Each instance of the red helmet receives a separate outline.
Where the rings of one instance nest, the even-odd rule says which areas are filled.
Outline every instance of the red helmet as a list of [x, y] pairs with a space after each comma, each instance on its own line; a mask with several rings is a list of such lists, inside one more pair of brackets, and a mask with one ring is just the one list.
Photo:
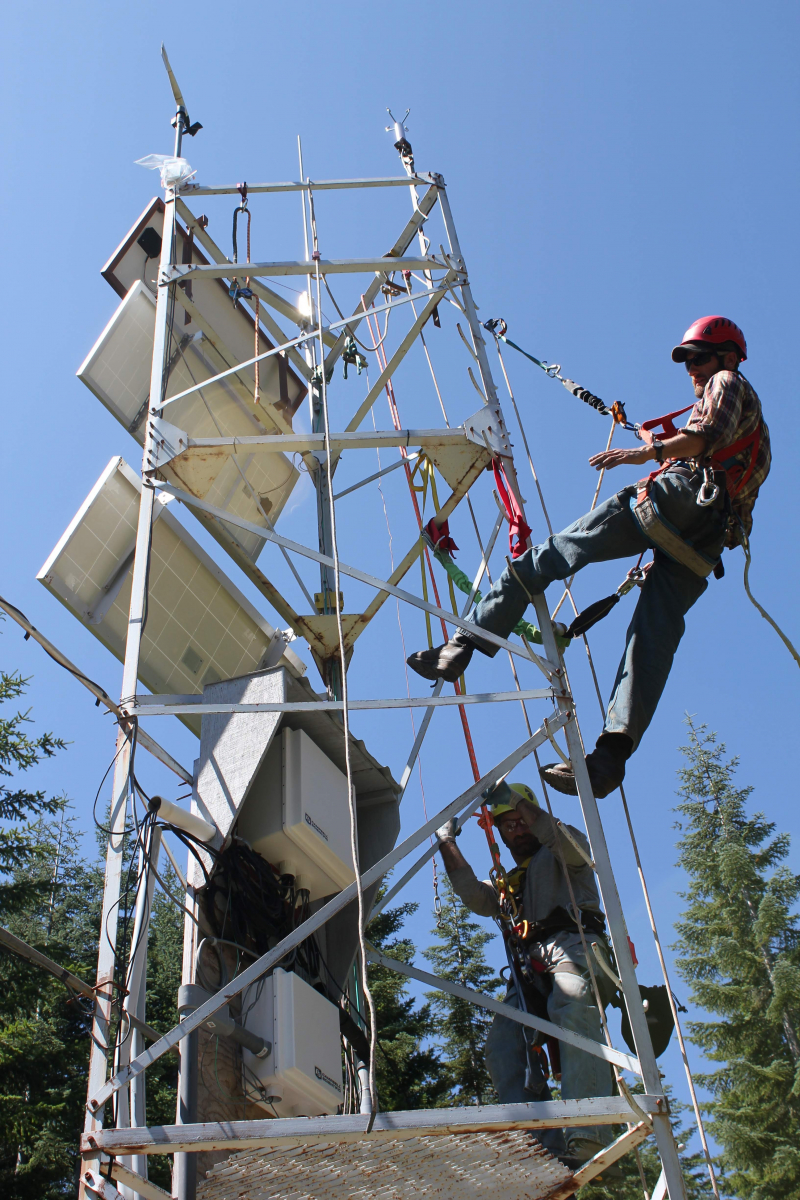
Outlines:
[[685, 333], [681, 343], [672, 350], [672, 361], [677, 362], [684, 362], [690, 352], [703, 346], [732, 343], [740, 350], [741, 362], [747, 358], [747, 350], [745, 338], [740, 328], [729, 319], [718, 315], [713, 315], [696, 320]]

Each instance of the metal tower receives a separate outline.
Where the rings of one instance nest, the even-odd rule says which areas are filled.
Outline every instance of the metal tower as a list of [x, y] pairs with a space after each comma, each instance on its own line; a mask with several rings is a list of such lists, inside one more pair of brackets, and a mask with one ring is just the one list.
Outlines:
[[[390, 447], [419, 451], [450, 489], [433, 518], [440, 527], [494, 460], [498, 460], [522, 510], [513, 454], [443, 176], [416, 171], [405, 125], [395, 123], [395, 142], [406, 172], [398, 177], [207, 186], [182, 178], [180, 164], [166, 164], [149, 389], [137, 429], [144, 441], [135, 540], [126, 560], [130, 591], [120, 703], [112, 706], [119, 719], [105, 882], [81, 1184], [83, 1195], [163, 1197], [166, 1193], [146, 1179], [149, 1154], [176, 1155], [175, 1195], [191, 1200], [196, 1186], [192, 1164], [200, 1150], [248, 1151], [250, 1169], [269, 1172], [274, 1195], [282, 1195], [280, 1167], [291, 1150], [313, 1165], [317, 1146], [332, 1144], [349, 1171], [375, 1170], [389, 1142], [398, 1171], [410, 1139], [417, 1170], [437, 1171], [436, 1147], [452, 1138], [489, 1155], [499, 1132], [530, 1196], [566, 1197], [653, 1134], [663, 1167], [660, 1195], [682, 1200], [686, 1194], [664, 1089], [653, 1051], [601, 818], [589, 782], [574, 701], [544, 596], [533, 600], [543, 653], [520, 641], [481, 634], [539, 673], [538, 686], [480, 695], [435, 692], [426, 698], [350, 700], [342, 664], [390, 596], [452, 626], [470, 628], [467, 618], [401, 586], [427, 548], [421, 533], [387, 580], [340, 560], [331, 488], [341, 452]], [[373, 961], [574, 1044], [641, 1080], [644, 1091], [633, 1096], [623, 1078], [616, 1098], [381, 1114], [370, 1111], [327, 1117], [195, 1122], [191, 1102], [198, 1034], [228, 1012], [226, 1007], [318, 929], [333, 928], [345, 971], [361, 938], [352, 902], [367, 915], [382, 877], [418, 852], [389, 895], [395, 895], [430, 858], [429, 836], [446, 818], [472, 815], [485, 789], [561, 731], [575, 771], [581, 807], [635, 1045], [636, 1055], [579, 1036], [366, 948]], [[322, 722], [339, 744], [361, 833], [359, 876], [160, 1037], [142, 1017], [150, 903], [162, 834], [155, 824], [143, 848], [130, 957], [124, 979], [115, 976], [115, 941], [126, 815], [133, 804], [131, 765], [137, 743], [154, 753], [193, 788], [192, 813], [165, 808], [161, 817], [216, 846], [224, 846], [235, 818], [237, 783], [216, 792], [202, 747], [198, 770], [188, 771], [137, 726], [140, 716], [175, 715], [222, 739], [244, 729], [275, 730], [287, 719]], [[258, 662], [235, 678], [206, 679], [184, 694], [140, 693], [154, 541], [171, 499], [188, 506], [287, 623], [288, 632], [273, 631]], [[545, 715], [531, 736], [397, 846], [397, 807], [436, 707], [513, 700], [543, 703]], [[454, 427], [368, 429], [363, 423], [442, 304], [455, 303], [465, 324], [472, 381], [481, 398], [476, 410]], [[314, 199], [326, 191], [399, 188], [411, 193], [411, 214], [387, 252], [360, 259], [322, 259], [316, 236]], [[240, 255], [250, 203], [280, 193], [300, 193], [308, 207], [308, 251], [302, 261], [256, 262]], [[316, 549], [283, 536], [275, 530], [279, 509], [266, 503], [255, 476], [279, 455], [300, 455], [316, 490], [319, 540]], [[373, 314], [389, 312], [406, 327], [356, 411], [346, 415], [330, 381], [334, 363], [355, 354], [353, 336]], [[399, 786], [350, 738], [348, 720], [352, 711], [412, 707], [426, 710]], [[557, 1126], [626, 1123], [629, 1131], [575, 1176], [512, 1132]], [[172, 1127], [145, 1127], [145, 1072], [159, 1057], [180, 1052], [180, 1121]], [[320, 587], [306, 614], [298, 613], [255, 561], [262, 546], [296, 564], [318, 564]], [[226, 387], [255, 403], [256, 431], [231, 430], [221, 416], [211, 437], [186, 417], [199, 395], [210, 412]], [[193, 205], [207, 196], [239, 197], [239, 259], [225, 256]], [[221, 283], [257, 331], [250, 355], [204, 315], [201, 300]], [[352, 313], [326, 325], [319, 300], [325, 281], [356, 274], [364, 277], [361, 300]], [[186, 877], [184, 984], [191, 984], [200, 869], [196, 864]], [[310, 690], [288, 645], [292, 635], [306, 639], [325, 686], [323, 697]], [[291, 425], [297, 397], [287, 396], [287, 371], [301, 380], [310, 400], [311, 432], [298, 434]], [[373, 588], [374, 597], [362, 613], [346, 614], [339, 599], [341, 576]], [[207, 366], [201, 379], [184, 387], [175, 368], [192, 339]], [[268, 283], [283, 276], [307, 282], [309, 301], [302, 312]], [[174, 158], [180, 161], [184, 136], [195, 132], [172, 74], [176, 102]], [[239, 472], [243, 505], [225, 500], [215, 484], [223, 469]], [[114, 1006], [119, 993], [130, 1034], [112, 1060]], [[381, 790], [379, 806], [370, 809], [354, 772], [362, 769]], [[107, 1104], [115, 1101], [116, 1129], [105, 1126]], [[494, 542], [492, 538], [472, 591], [476, 591]], [[324, 1195], [324, 1170], [315, 1179], [316, 1195]], [[290, 337], [280, 325], [287, 319], [297, 327]], [[209, 1197], [226, 1194], [212, 1179]], [[430, 234], [438, 220], [444, 245]]]

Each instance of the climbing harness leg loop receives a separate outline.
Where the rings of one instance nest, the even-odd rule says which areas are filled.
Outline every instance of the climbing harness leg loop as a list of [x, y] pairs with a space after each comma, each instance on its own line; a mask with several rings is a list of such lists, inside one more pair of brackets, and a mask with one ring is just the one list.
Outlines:
[[705, 578], [713, 572], [716, 565], [716, 560], [711, 560], [690, 546], [661, 516], [657, 506], [646, 488], [643, 495], [641, 490], [636, 503], [632, 505], [632, 512], [641, 530], [649, 540], [671, 558], [687, 567], [700, 577]]

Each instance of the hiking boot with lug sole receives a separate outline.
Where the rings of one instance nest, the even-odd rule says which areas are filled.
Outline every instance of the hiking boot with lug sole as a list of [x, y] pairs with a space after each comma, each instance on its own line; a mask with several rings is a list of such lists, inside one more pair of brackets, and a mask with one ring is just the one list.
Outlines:
[[[585, 758], [593, 793], [596, 799], [603, 799], [618, 788], [623, 781], [625, 773], [625, 761], [617, 758], [605, 751], [596, 749]], [[563, 795], [578, 796], [577, 787], [572, 766], [569, 762], [544, 765], [539, 772], [544, 782]]]
[[411, 654], [406, 660], [411, 669], [424, 678], [433, 681], [441, 679], [447, 682], [454, 682], [462, 675], [469, 664], [474, 650], [473, 646], [452, 640], [438, 647]]

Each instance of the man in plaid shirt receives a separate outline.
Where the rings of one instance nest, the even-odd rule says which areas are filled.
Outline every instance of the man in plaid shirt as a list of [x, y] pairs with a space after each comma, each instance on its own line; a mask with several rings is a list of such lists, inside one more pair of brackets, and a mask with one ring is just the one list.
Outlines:
[[[712, 316], [695, 321], [672, 352], [673, 361], [685, 363], [697, 400], [683, 429], [663, 438], [641, 429], [642, 448], [608, 450], [592, 456], [588, 462], [598, 470], [655, 460], [657, 471], [648, 480], [626, 487], [557, 535], [523, 553], [507, 568], [468, 619], [476, 626], [506, 638], [522, 616], [532, 596], [543, 593], [550, 582], [566, 578], [589, 563], [627, 557], [652, 549], [654, 554], [631, 621], [601, 736], [586, 761], [595, 797], [602, 798], [621, 785], [627, 759], [635, 751], [656, 710], [685, 627], [685, 615], [707, 588], [707, 574], [721, 574], [721, 552], [750, 536], [754, 503], [771, 466], [770, 442], [758, 395], [738, 370], [747, 353], [743, 332], [728, 318]], [[446, 645], [410, 655], [407, 663], [425, 679], [457, 680], [477, 649], [492, 658], [499, 648], [460, 628]], [[559, 763], [542, 767], [542, 777], [561, 793], [577, 794], [572, 765]]]
[[[687, 368], [697, 374], [695, 390], [699, 397], [683, 430], [704, 437], [706, 455], [710, 455], [754, 432], [760, 426], [751, 476], [730, 499], [733, 518], [729, 527], [727, 544], [730, 548], [742, 542], [742, 530], [749, 539], [753, 523], [753, 510], [760, 487], [769, 473], [771, 462], [769, 432], [762, 416], [760, 402], [751, 384], [736, 370], [721, 370], [709, 377], [705, 385], [701, 386], [701, 369], [690, 358], [686, 360]], [[736, 467], [747, 470], [752, 451], [748, 448], [734, 455]], [[668, 472], [677, 468], [667, 467]]]

